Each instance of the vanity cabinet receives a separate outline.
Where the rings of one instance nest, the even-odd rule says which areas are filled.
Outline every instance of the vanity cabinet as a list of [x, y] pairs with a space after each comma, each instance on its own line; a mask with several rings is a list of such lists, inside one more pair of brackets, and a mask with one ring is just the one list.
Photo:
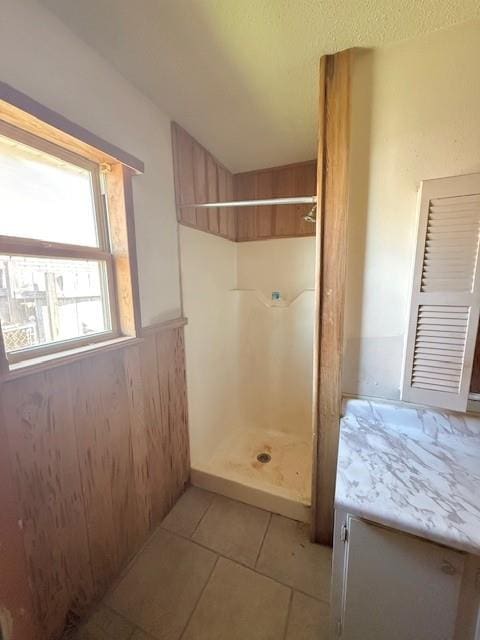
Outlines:
[[345, 640], [480, 640], [478, 624], [480, 573], [478, 558], [425, 540], [371, 523], [349, 514], [337, 511], [335, 524], [332, 599], [331, 638]]

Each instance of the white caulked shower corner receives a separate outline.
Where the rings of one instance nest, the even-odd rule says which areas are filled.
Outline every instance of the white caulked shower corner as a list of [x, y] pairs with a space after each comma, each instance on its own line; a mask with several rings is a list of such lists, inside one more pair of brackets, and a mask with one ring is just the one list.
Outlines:
[[188, 320], [185, 336], [193, 484], [302, 521], [309, 521], [311, 498], [312, 434], [312, 371], [313, 351], [315, 237], [275, 239], [236, 243], [201, 231], [179, 225], [184, 312]]

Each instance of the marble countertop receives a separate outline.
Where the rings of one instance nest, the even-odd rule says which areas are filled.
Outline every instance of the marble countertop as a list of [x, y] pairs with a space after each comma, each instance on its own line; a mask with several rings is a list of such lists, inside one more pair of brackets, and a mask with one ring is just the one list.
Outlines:
[[335, 503], [337, 508], [387, 526], [406, 532], [461, 550], [480, 555], [480, 417], [385, 402], [360, 400], [347, 400], [344, 404], [341, 426]]

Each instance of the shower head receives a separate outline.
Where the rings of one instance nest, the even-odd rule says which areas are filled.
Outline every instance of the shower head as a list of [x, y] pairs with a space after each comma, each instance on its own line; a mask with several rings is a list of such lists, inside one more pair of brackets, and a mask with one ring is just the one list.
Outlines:
[[306, 222], [316, 223], [316, 215], [317, 209], [316, 204], [303, 218]]

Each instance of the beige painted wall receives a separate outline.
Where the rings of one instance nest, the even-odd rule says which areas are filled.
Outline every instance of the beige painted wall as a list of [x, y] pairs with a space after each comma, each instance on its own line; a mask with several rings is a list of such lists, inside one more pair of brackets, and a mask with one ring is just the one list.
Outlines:
[[420, 180], [480, 171], [480, 85], [477, 62], [480, 58], [480, 22], [433, 34], [408, 43], [357, 54], [352, 78], [352, 186], [349, 224], [348, 279], [345, 337], [346, 343], [343, 387], [345, 392], [398, 399], [403, 355], [404, 332], [406, 328], [417, 225], [416, 198]]
[[[370, 53], [358, 53], [353, 75], [352, 178], [344, 382], [344, 392], [398, 398], [416, 227], [415, 199], [421, 179], [480, 170], [480, 85], [475, 61], [480, 60], [480, 26], [477, 22]], [[180, 315], [177, 249], [169, 123], [167, 116], [128, 83], [104, 60], [34, 0], [2, 0], [0, 27], [0, 77], [18, 89], [142, 159], [146, 166], [146, 175], [135, 178], [134, 191], [142, 315], [145, 325]], [[266, 281], [263, 285], [267, 293], [272, 284]]]
[[169, 118], [131, 85], [103, 59], [71, 32], [49, 12], [32, 0], [2, 0], [0, 14], [0, 78], [14, 87], [144, 161], [146, 174], [134, 178], [134, 197], [142, 318], [144, 325], [180, 316], [180, 301], [176, 222], [174, 199]]
[[[311, 435], [311, 413], [313, 320], [314, 238], [306, 238], [262, 241], [236, 244], [209, 234], [180, 226], [180, 244], [183, 294], [185, 313], [189, 320], [186, 330], [187, 373], [192, 461], [196, 468], [206, 461], [224, 433], [241, 428], [271, 429], [292, 433], [307, 438]], [[271, 291], [280, 291], [284, 299], [279, 306], [270, 306]]]

